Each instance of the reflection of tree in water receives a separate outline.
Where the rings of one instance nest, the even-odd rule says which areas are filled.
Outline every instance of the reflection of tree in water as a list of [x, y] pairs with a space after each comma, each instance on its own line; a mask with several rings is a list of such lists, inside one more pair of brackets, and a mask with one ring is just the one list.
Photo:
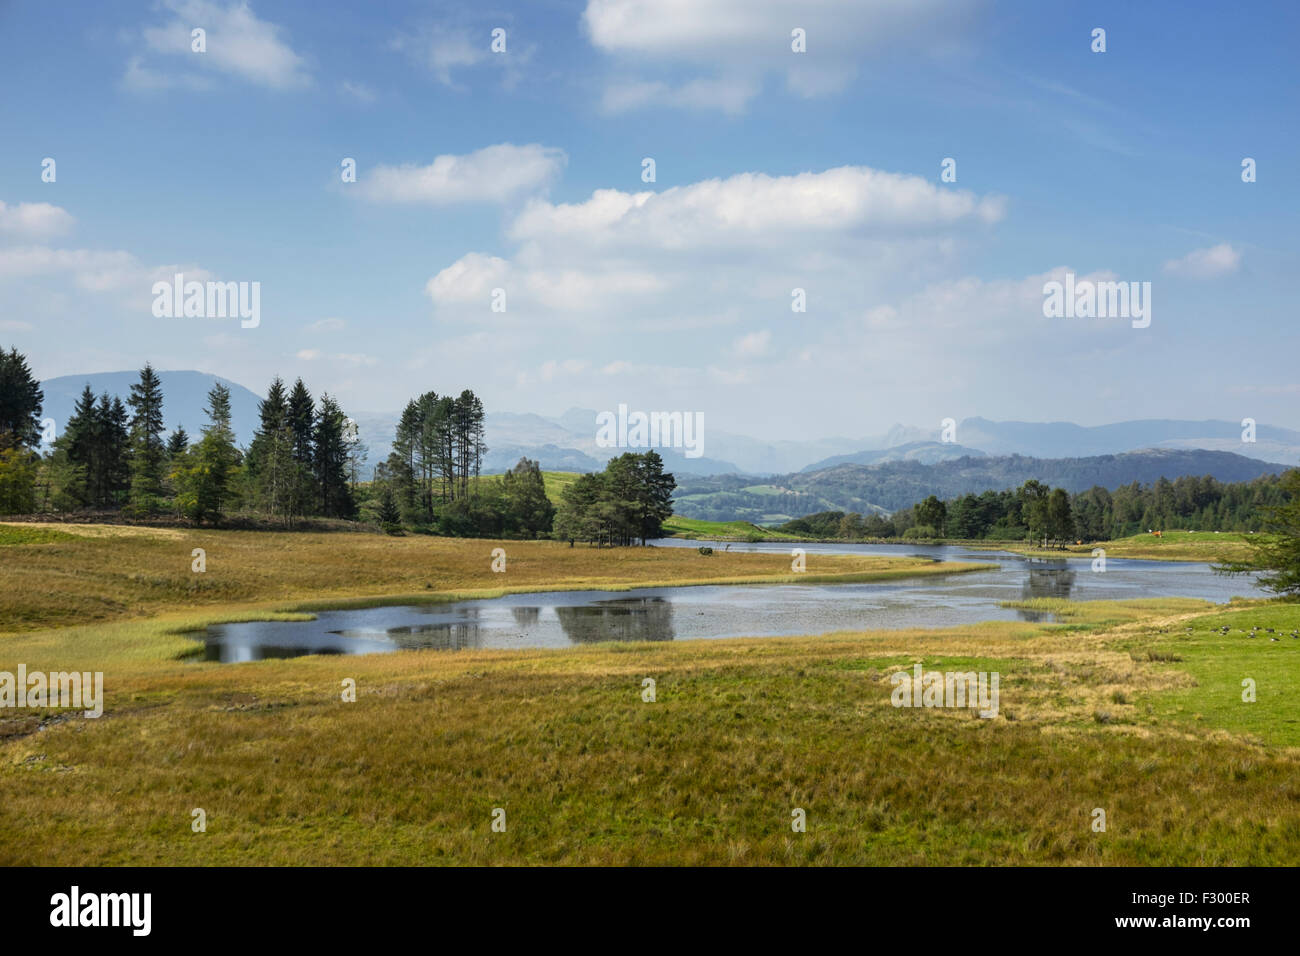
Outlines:
[[575, 643], [586, 643], [602, 641], [669, 641], [674, 639], [673, 608], [671, 601], [654, 596], [608, 600], [580, 606], [557, 606], [555, 610], [566, 636]]
[[512, 615], [516, 623], [525, 627], [530, 627], [536, 624], [539, 618], [540, 608], [535, 606], [519, 606], [510, 608]]
[[386, 633], [401, 649], [428, 649], [451, 650], [473, 649], [481, 646], [481, 625], [475, 621], [413, 627], [403, 626], [389, 629]]
[[[1070, 599], [1077, 576], [1077, 572], [1071, 569], [1065, 561], [1029, 562], [1027, 577], [1022, 589], [1022, 599], [1029, 600], [1037, 598], [1062, 599]], [[1022, 619], [1030, 621], [1040, 621], [1049, 620], [1052, 615], [1048, 612], [1020, 608], [1019, 612]]]

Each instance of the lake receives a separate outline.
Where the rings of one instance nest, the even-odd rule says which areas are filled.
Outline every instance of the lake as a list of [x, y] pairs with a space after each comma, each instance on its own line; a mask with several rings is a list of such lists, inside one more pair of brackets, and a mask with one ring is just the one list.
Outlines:
[[[1179, 596], [1225, 603], [1234, 595], [1260, 596], [1251, 580], [1216, 576], [1207, 564], [1108, 559], [1105, 572], [1091, 571], [1091, 558], [1032, 559], [1002, 551], [978, 551], [952, 546], [905, 545], [801, 544], [815, 573], [817, 554], [913, 555], [941, 561], [980, 561], [994, 565], [987, 571], [859, 584], [702, 586], [609, 591], [541, 592], [451, 603], [317, 612], [316, 620], [303, 622], [254, 622], [214, 625], [192, 636], [203, 642], [199, 660], [234, 662], [307, 655], [387, 653], [406, 649], [557, 648], [599, 641], [660, 641], [825, 633], [829, 631], [950, 626], [989, 620], [1039, 619], [1042, 613], [998, 607], [1001, 601], [1040, 597], [1091, 600]], [[771, 543], [735, 544], [661, 538], [653, 545], [789, 553], [792, 545]]]

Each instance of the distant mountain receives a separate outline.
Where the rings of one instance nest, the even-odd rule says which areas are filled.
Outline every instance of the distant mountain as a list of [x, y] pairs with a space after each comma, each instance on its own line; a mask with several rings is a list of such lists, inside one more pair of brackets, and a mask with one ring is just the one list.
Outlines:
[[980, 448], [991, 455], [1027, 455], [1046, 458], [1086, 455], [1106, 455], [1147, 448], [1204, 449], [1222, 451], [1257, 459], [1290, 463], [1300, 462], [1300, 432], [1269, 425], [1257, 425], [1254, 442], [1243, 442], [1241, 421], [1136, 420], [1089, 427], [1066, 422], [1036, 423], [1011, 421], [998, 422], [976, 417], [963, 420], [957, 427], [956, 437], [964, 445]]
[[[161, 382], [165, 426], [168, 434], [182, 423], [192, 440], [197, 440], [202, 427], [207, 424], [206, 408], [208, 392], [217, 381], [224, 383], [231, 391], [232, 424], [238, 441], [245, 445], [251, 441], [257, 427], [259, 396], [236, 382], [198, 371], [162, 371], [157, 373]], [[44, 393], [43, 416], [55, 420], [57, 434], [62, 434], [66, 424], [83, 389], [88, 383], [97, 396], [105, 392], [126, 402], [130, 394], [131, 385], [138, 381], [139, 370], [131, 370], [56, 377], [42, 382], [41, 387]]]
[[489, 446], [489, 450], [482, 463], [483, 472], [489, 474], [503, 473], [512, 467], [524, 456], [538, 462], [541, 468], [546, 471], [585, 472], [600, 471], [605, 463], [574, 449], [560, 447], [552, 444], [541, 446]]
[[[669, 470], [680, 476], [749, 475], [737, 487], [748, 485], [758, 476], [789, 476], [797, 471], [809, 475], [838, 465], [875, 466], [897, 462], [927, 465], [965, 457], [976, 459], [1019, 455], [1034, 459], [1063, 459], [1069, 456], [1113, 456], [1139, 449], [1163, 449], [1171, 451], [1214, 451], [1264, 462], [1300, 463], [1300, 431], [1258, 424], [1253, 443], [1243, 442], [1240, 421], [1139, 420], [1087, 427], [1067, 422], [999, 422], [972, 416], [958, 423], [955, 435], [961, 444], [940, 442], [940, 430], [894, 425], [885, 434], [854, 439], [841, 437], [770, 441], [718, 430], [706, 423], [703, 444], [707, 457], [686, 458], [681, 449], [658, 448]], [[502, 472], [524, 456], [540, 461], [546, 470], [597, 471], [620, 449], [596, 446], [596, 410], [571, 408], [558, 417], [490, 410], [486, 417], [487, 473]], [[197, 371], [162, 371], [165, 422], [169, 432], [182, 422], [193, 437], [206, 422], [206, 395], [218, 377]], [[57, 377], [41, 383], [45, 393], [44, 417], [53, 418], [60, 433], [85, 383], [97, 394], [107, 391], [126, 400], [137, 370]], [[388, 457], [400, 413], [345, 410], [354, 419], [367, 450], [367, 470]], [[256, 431], [259, 396], [238, 383], [221, 378], [231, 390], [233, 423], [238, 442], [247, 447]]]
[[926, 464], [966, 457], [983, 457], [985, 452], [952, 443], [918, 441], [883, 449], [861, 451], [846, 455], [837, 455], [806, 466], [801, 471], [806, 473], [844, 464], [877, 464], [893, 461], [914, 461]]
[[734, 475], [684, 482], [678, 490], [674, 509], [683, 516], [710, 520], [770, 522], [827, 510], [893, 512], [933, 494], [943, 499], [969, 493], [1017, 487], [1031, 478], [1077, 493], [1096, 484], [1111, 489], [1136, 481], [1147, 485], [1163, 477], [1172, 480], [1184, 475], [1211, 476], [1222, 482], [1245, 481], [1286, 470], [1289, 465], [1263, 462], [1230, 452], [1154, 449], [1121, 454], [1076, 458], [1043, 459], [1018, 456], [968, 457], [928, 464], [912, 460], [867, 464], [842, 464], [811, 472], [797, 473], [759, 482]]

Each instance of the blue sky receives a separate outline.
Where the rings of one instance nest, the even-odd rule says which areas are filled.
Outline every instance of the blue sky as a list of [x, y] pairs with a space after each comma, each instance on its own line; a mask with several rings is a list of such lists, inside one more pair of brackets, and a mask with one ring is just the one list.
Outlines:
[[[1300, 428], [1300, 346], [1292, 288], [1297, 269], [1297, 4], [1053, 3], [702, 0], [360, 5], [186, 0], [153, 4], [0, 3], [0, 203], [0, 343], [19, 347], [42, 377], [137, 367], [200, 368], [262, 391], [275, 373], [336, 394], [350, 413], [396, 409], [417, 392], [476, 389], [491, 409], [558, 414], [570, 406], [701, 411], [710, 427], [777, 438], [877, 434], [896, 422], [933, 427], [944, 417], [1101, 422], [1147, 417], [1242, 419]], [[1046, 319], [1041, 286], [1062, 273], [1152, 284], [1152, 325], [1135, 330], [1126, 319]], [[151, 283], [178, 270], [193, 278], [261, 282], [261, 322], [153, 316]], [[193, 26], [207, 30], [205, 53], [188, 49]], [[342, 158], [357, 160], [357, 183], [340, 181]], [[943, 158], [956, 159], [957, 182], [939, 181]], [[1257, 160], [1257, 182], [1241, 182], [1242, 158]], [[791, 51], [792, 28], [806, 29], [807, 52]], [[794, 287], [806, 289], [807, 312], [790, 311]], [[506, 290], [506, 312], [490, 311], [491, 289]], [[56, 159], [57, 181], [41, 182], [43, 158]], [[505, 29], [506, 53], [491, 52], [493, 29]], [[643, 158], [655, 158], [656, 182], [642, 182]], [[1106, 30], [1106, 52], [1091, 51], [1095, 27]]]

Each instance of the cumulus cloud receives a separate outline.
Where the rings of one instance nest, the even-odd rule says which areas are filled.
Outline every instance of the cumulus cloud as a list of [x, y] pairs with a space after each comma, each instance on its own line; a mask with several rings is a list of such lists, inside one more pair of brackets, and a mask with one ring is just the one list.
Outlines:
[[74, 221], [73, 217], [60, 207], [43, 202], [8, 205], [0, 200], [0, 235], [11, 236], [22, 239], [44, 239], [64, 234], [71, 231]]
[[440, 155], [429, 165], [404, 164], [399, 166], [381, 165], [362, 177], [359, 193], [370, 200], [385, 202], [443, 204], [463, 202], [505, 202], [521, 194], [541, 189], [550, 184], [565, 166], [567, 157], [563, 150], [534, 144], [520, 146], [505, 143], [487, 147], [465, 155]]
[[1241, 256], [1230, 244], [1222, 243], [1209, 248], [1194, 250], [1183, 257], [1166, 261], [1163, 267], [1167, 274], [1186, 278], [1201, 279], [1215, 278], [1236, 272], [1239, 267]]
[[743, 173], [724, 179], [714, 179], [658, 192], [627, 193], [616, 190], [598, 190], [584, 203], [555, 205], [539, 199], [529, 203], [508, 229], [510, 237], [519, 241], [564, 239], [602, 246], [617, 244], [683, 249], [721, 243], [764, 244], [787, 241], [791, 232], [832, 234], [854, 230], [884, 234], [912, 234], [965, 221], [994, 223], [1005, 214], [1005, 201], [996, 195], [981, 198], [968, 191], [945, 190], [920, 177], [883, 172], [866, 167], [847, 167], [775, 177], [759, 173]]
[[[218, 3], [213, 0], [163, 0], [162, 7], [172, 15], [165, 23], [143, 27], [141, 34], [147, 55], [162, 58], [176, 72], [164, 72], [146, 63], [143, 56], [135, 56], [129, 61], [123, 84], [129, 88], [144, 91], [173, 87], [208, 88], [213, 74], [224, 74], [258, 85], [280, 90], [303, 88], [312, 82], [305, 58], [293, 50], [283, 38], [282, 27], [257, 17], [247, 2]], [[203, 53], [192, 50], [192, 30], [201, 27], [206, 32], [206, 48]]]
[[[528, 202], [506, 226], [506, 238], [518, 246], [507, 256], [471, 251], [440, 270], [425, 285], [439, 317], [481, 322], [490, 313], [493, 289], [506, 290], [507, 312], [490, 314], [493, 323], [593, 329], [610, 321], [667, 332], [740, 326], [756, 312], [790, 314], [792, 288], [803, 288], [822, 315], [859, 300], [864, 285], [883, 288], [931, 276], [952, 256], [958, 232], [996, 222], [1005, 214], [1001, 198], [939, 188], [923, 179], [857, 166], [785, 176], [745, 173], [655, 192], [631, 193], [606, 188], [577, 203]], [[733, 355], [760, 356], [769, 339], [752, 329], [728, 347]]]

